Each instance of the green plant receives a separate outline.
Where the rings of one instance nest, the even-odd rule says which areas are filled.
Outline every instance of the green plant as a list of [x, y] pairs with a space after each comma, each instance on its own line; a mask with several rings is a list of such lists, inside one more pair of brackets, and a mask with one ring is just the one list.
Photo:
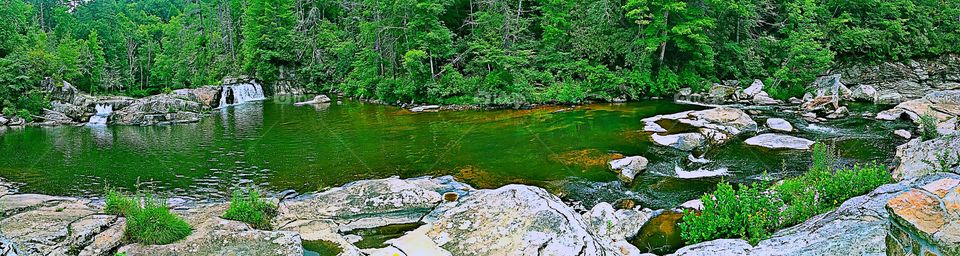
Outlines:
[[234, 191], [229, 207], [222, 217], [225, 219], [235, 220], [247, 223], [258, 229], [270, 229], [270, 219], [276, 215], [276, 207], [273, 205], [261, 199], [259, 191], [252, 189], [248, 189], [248, 193], [245, 195], [239, 190]]
[[920, 122], [920, 131], [921, 139], [925, 141], [926, 140], [934, 139], [938, 137], [937, 126], [937, 120], [932, 116], [928, 114], [920, 116], [919, 120]]
[[951, 172], [952, 167], [956, 165], [960, 160], [960, 152], [954, 152], [948, 149], [944, 150], [946, 151], [935, 153], [936, 162], [931, 161], [924, 159], [922, 161], [933, 168], [933, 172]]
[[146, 244], [168, 244], [182, 239], [191, 234], [192, 230], [190, 226], [181, 218], [171, 213], [162, 200], [156, 198], [152, 196], [144, 196], [140, 195], [133, 197], [127, 196], [114, 190], [110, 190], [107, 194], [107, 200], [105, 211], [108, 213], [120, 215], [126, 217], [126, 221], [125, 234], [126, 238], [132, 242]]
[[743, 238], [754, 244], [770, 236], [773, 231], [800, 223], [815, 215], [824, 213], [833, 209], [849, 198], [864, 194], [879, 186], [891, 182], [891, 177], [885, 167], [877, 164], [857, 165], [850, 168], [834, 169], [836, 152], [826, 145], [817, 143], [814, 147], [811, 170], [802, 176], [786, 179], [768, 188], [756, 185], [750, 186], [741, 185], [738, 190], [734, 190], [731, 184], [724, 182], [719, 183], [715, 192], [703, 195], [704, 209], [700, 212], [685, 211], [682, 224], [680, 222], [681, 235], [689, 244], [720, 238]]
[[108, 188], [106, 194], [106, 200], [104, 210], [106, 213], [121, 216], [125, 216], [133, 210], [138, 207], [137, 203], [134, 198], [126, 196], [114, 189]]

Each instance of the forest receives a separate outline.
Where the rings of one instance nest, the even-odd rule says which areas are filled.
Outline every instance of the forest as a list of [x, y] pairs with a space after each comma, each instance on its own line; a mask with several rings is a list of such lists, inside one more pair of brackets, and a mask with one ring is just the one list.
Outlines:
[[249, 75], [267, 84], [286, 83], [297, 84], [318, 92], [341, 92], [345, 95], [388, 103], [424, 103], [494, 105], [530, 103], [578, 103], [591, 100], [636, 99], [667, 94], [685, 86], [699, 91], [720, 80], [764, 80], [771, 96], [783, 99], [804, 94], [806, 84], [832, 68], [855, 63], [873, 63], [960, 52], [960, 1], [950, 0], [437, 0], [96, 0], [63, 3], [59, 0], [0, 0], [0, 107], [5, 116], [37, 114], [49, 105], [39, 83], [46, 77], [67, 81], [90, 94], [140, 97], [180, 89], [216, 84], [225, 76]]

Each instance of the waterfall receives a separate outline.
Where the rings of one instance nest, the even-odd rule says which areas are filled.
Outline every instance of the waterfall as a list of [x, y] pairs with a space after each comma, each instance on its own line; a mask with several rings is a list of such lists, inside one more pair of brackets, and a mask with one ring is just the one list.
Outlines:
[[221, 108], [232, 105], [240, 104], [251, 101], [261, 100], [265, 99], [262, 87], [255, 82], [250, 83], [246, 83], [230, 85], [224, 85], [222, 88], [219, 108]]
[[108, 104], [95, 104], [96, 114], [90, 117], [90, 119], [87, 125], [94, 126], [103, 126], [107, 124], [108, 118], [113, 111], [113, 106]]

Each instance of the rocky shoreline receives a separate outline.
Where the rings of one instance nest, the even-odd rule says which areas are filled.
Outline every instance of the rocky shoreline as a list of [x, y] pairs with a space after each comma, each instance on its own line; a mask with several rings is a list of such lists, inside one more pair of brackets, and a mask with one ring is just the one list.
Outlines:
[[[195, 231], [185, 239], [168, 245], [128, 244], [123, 237], [124, 218], [105, 214], [101, 200], [17, 193], [14, 185], [0, 181], [0, 251], [0, 255], [112, 255], [117, 252], [129, 255], [303, 255], [305, 242], [322, 241], [335, 245], [340, 255], [650, 255], [628, 242], [653, 217], [663, 211], [675, 211], [679, 209], [651, 210], [636, 206], [618, 210], [608, 203], [599, 203], [589, 210], [579, 211], [571, 204], [537, 186], [509, 185], [494, 189], [476, 189], [445, 176], [402, 179], [396, 177], [359, 181], [323, 191], [294, 196], [288, 193], [277, 195], [272, 201], [279, 206], [279, 215], [272, 220], [273, 230], [258, 230], [245, 223], [220, 218], [228, 203], [186, 203], [180, 200], [170, 200], [174, 213], [185, 218]], [[952, 255], [960, 246], [960, 206], [960, 165], [951, 166], [950, 172], [919, 173], [902, 171], [906, 165], [894, 172], [903, 172], [898, 183], [884, 185], [865, 195], [846, 200], [839, 208], [778, 232], [754, 246], [741, 239], [721, 239], [685, 246], [671, 255], [813, 255], [836, 254], [867, 255], [903, 255], [897, 252], [923, 251], [932, 253], [920, 255]], [[417, 227], [375, 248], [360, 248], [354, 244], [363, 238], [349, 233], [355, 230], [384, 227], [397, 224], [409, 224]], [[923, 162], [928, 155], [915, 152], [933, 150], [935, 145], [960, 143], [960, 136], [945, 136], [938, 139], [905, 144], [898, 157], [901, 163]], [[689, 202], [680, 207], [695, 208], [696, 202]]]

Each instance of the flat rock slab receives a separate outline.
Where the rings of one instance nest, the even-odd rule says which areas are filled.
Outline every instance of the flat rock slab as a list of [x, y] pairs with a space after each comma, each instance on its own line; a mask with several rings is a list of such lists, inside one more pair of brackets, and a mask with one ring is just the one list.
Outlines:
[[[938, 166], [940, 162], [938, 158], [942, 158], [946, 159], [948, 163], [957, 163], [960, 159], [960, 136], [943, 136], [932, 140], [923, 141], [919, 138], [914, 139], [905, 144], [901, 145], [897, 147], [896, 156], [900, 164], [893, 171], [893, 178], [899, 180], [904, 180], [922, 176], [942, 168]], [[953, 167], [954, 171], [958, 170], [958, 167]]]
[[[72, 224], [76, 221], [93, 214], [97, 211], [83, 204], [74, 202], [65, 202], [53, 205], [41, 207], [13, 215], [0, 220], [0, 233], [10, 238], [26, 255], [45, 255], [64, 247], [70, 244], [61, 244], [61, 241], [71, 242], [69, 235]], [[8, 198], [16, 196], [5, 196], [4, 199]]]
[[770, 118], [766, 120], [766, 125], [771, 129], [777, 131], [788, 132], [792, 132], [794, 129], [792, 125], [787, 121], [785, 119], [779, 118]]
[[891, 230], [888, 237], [888, 250], [892, 251], [892, 255], [904, 255], [919, 251], [921, 255], [960, 255], [960, 179], [950, 178], [943, 178], [903, 193], [889, 200], [886, 207], [891, 217]]
[[666, 135], [652, 134], [651, 137], [654, 143], [659, 145], [672, 147], [681, 150], [685, 151], [689, 151], [697, 148], [705, 144], [706, 137], [699, 133], [680, 133], [682, 134]]
[[762, 134], [748, 139], [744, 142], [749, 145], [757, 146], [774, 149], [788, 149], [809, 150], [815, 142], [806, 139], [780, 134]]

